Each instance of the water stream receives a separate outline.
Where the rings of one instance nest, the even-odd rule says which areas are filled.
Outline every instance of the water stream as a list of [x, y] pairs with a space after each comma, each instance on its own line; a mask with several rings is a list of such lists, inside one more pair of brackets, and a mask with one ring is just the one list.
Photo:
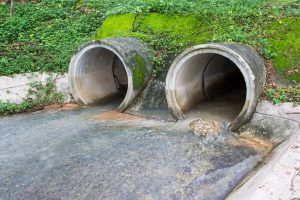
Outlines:
[[177, 123], [164, 121], [157, 121], [128, 115], [116, 114], [114, 110], [118, 102], [110, 104], [65, 111], [49, 110], [0, 118], [0, 199], [126, 199], [207, 199], [211, 200], [224, 198], [245, 175], [256, 165], [261, 158], [263, 153], [248, 145], [233, 134], [226, 132], [217, 135], [205, 137], [196, 136], [189, 130], [184, 122]]

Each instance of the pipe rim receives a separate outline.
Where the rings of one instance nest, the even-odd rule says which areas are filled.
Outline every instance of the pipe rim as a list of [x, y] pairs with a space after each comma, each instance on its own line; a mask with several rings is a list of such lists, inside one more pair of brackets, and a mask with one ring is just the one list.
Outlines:
[[183, 64], [189, 59], [196, 55], [210, 53], [214, 53], [225, 57], [233, 62], [243, 75], [245, 81], [246, 87], [246, 96], [245, 101], [243, 107], [238, 115], [230, 124], [231, 128], [234, 129], [238, 128], [238, 124], [242, 124], [250, 118], [257, 103], [254, 93], [249, 91], [255, 91], [255, 77], [250, 67], [243, 57], [234, 51], [220, 44], [213, 44], [207, 44], [197, 45], [187, 49], [182, 53], [178, 56], [175, 59], [172, 63], [167, 75], [166, 82], [166, 92], [167, 100], [169, 108], [176, 119], [180, 120], [184, 118], [184, 114], [179, 105], [177, 101], [175, 89], [175, 85], [177, 76]]
[[134, 97], [134, 93], [132, 81], [132, 73], [128, 66], [125, 62], [122, 55], [118, 50], [108, 43], [106, 43], [103, 41], [90, 41], [81, 46], [73, 56], [69, 65], [69, 86], [72, 94], [75, 100], [84, 104], [88, 104], [81, 95], [79, 91], [77, 86], [77, 82], [73, 79], [75, 78], [78, 71], [78, 62], [81, 57], [87, 52], [92, 49], [98, 48], [102, 48], [110, 51], [116, 55], [119, 58], [123, 65], [125, 69], [127, 75], [128, 83], [128, 87], [125, 96], [120, 104], [117, 109], [122, 112], [123, 111], [128, 107], [131, 101]]

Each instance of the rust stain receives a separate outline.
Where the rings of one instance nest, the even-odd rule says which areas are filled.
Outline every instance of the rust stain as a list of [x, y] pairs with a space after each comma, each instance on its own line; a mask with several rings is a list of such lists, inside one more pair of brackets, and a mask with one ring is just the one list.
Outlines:
[[63, 104], [62, 109], [65, 110], [69, 110], [76, 109], [80, 107], [78, 104], [70, 103], [66, 103], [68, 104]]
[[267, 140], [259, 138], [247, 131], [245, 132], [240, 133], [240, 137], [239, 137], [238, 141], [232, 141], [234, 140], [228, 141], [232, 144], [240, 144], [240, 142], [246, 146], [247, 146], [254, 149], [254, 150], [263, 154], [264, 155], [265, 155], [271, 151], [274, 147], [274, 144]]

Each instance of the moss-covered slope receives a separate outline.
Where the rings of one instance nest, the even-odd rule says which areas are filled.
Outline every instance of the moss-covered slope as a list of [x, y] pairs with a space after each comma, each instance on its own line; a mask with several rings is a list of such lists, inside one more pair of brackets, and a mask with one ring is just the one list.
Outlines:
[[271, 23], [267, 28], [267, 38], [268, 42], [267, 45], [267, 49], [274, 54], [273, 57], [273, 65], [277, 71], [289, 80], [293, 80], [299, 82], [300, 82], [300, 20], [293, 18], [284, 18], [277, 21]]
[[[192, 45], [210, 42], [239, 42], [248, 44], [256, 48], [262, 54], [265, 59], [272, 59], [274, 68], [280, 77], [300, 84], [300, 22], [299, 18], [286, 17], [278, 18], [269, 18], [264, 23], [256, 24], [255, 22], [244, 24], [240, 21], [237, 23], [233, 20], [220, 19], [213, 22], [210, 20], [209, 22], [197, 15], [160, 14], [156, 13], [146, 14], [124, 14], [108, 17], [97, 31], [93, 39], [103, 39], [111, 37], [129, 36], [133, 36], [141, 39], [153, 46], [155, 50], [164, 53], [169, 53], [163, 49], [172, 49], [175, 54], [180, 52], [185, 47]], [[153, 43], [153, 39], [165, 44]]]

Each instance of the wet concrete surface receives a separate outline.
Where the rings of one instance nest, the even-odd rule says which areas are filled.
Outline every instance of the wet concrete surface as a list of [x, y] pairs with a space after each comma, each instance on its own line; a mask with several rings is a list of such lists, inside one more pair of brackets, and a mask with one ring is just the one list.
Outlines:
[[234, 120], [239, 114], [243, 108], [245, 101], [245, 94], [242, 93], [245, 91], [239, 90], [235, 90], [220, 94], [216, 96], [211, 99], [201, 102], [197, 104], [191, 109], [185, 113], [186, 117], [190, 118], [195, 117], [199, 117], [203, 120], [212, 120], [218, 122], [230, 122]]
[[211, 137], [200, 137], [193, 134], [190, 130], [178, 128], [178, 124], [168, 122], [130, 118], [121, 120], [119, 115], [115, 120], [110, 113], [108, 120], [103, 120], [103, 114], [101, 120], [97, 120], [97, 115], [106, 112], [110, 112], [116, 108], [115, 104], [103, 106], [61, 111], [48, 110], [29, 114], [17, 115], [0, 118], [0, 199], [117, 199], [223, 199], [234, 187], [257, 163], [261, 159], [261, 155], [253, 148], [247, 145], [235, 136], [225, 132], [219, 135]]

